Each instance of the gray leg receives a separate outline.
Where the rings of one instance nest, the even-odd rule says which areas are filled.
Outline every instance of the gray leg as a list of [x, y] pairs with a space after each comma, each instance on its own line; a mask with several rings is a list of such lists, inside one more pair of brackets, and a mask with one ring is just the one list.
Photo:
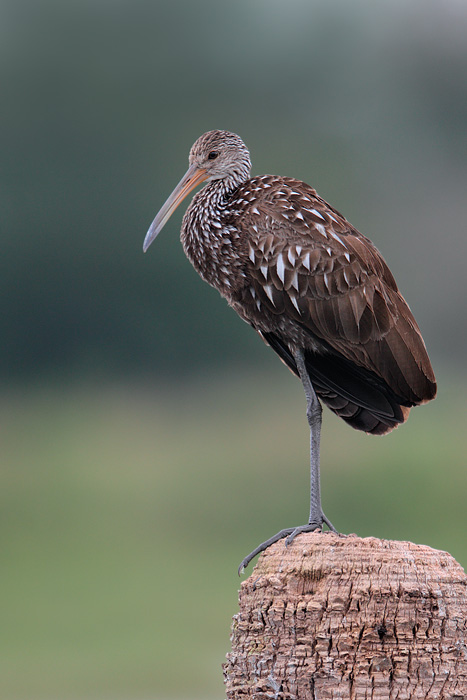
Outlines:
[[320, 480], [320, 442], [322, 418], [322, 408], [311, 382], [305, 364], [303, 353], [299, 351], [293, 354], [307, 400], [306, 414], [310, 429], [310, 507], [309, 520], [307, 525], [297, 527], [287, 538], [286, 545], [290, 544], [297, 534], [320, 528], [324, 522], [332, 531], [337, 531], [324, 514], [321, 505]]
[[310, 512], [308, 524], [282, 530], [266, 541], [261, 544], [242, 561], [238, 570], [240, 575], [254, 557], [282, 538], [286, 538], [286, 545], [290, 544], [297, 535], [303, 532], [309, 532], [320, 528], [324, 522], [331, 531], [337, 531], [322, 511], [320, 491], [320, 439], [322, 415], [322, 408], [314, 390], [306, 369], [303, 352], [299, 351], [294, 353], [294, 358], [305, 393], [307, 403], [306, 414], [310, 429]]

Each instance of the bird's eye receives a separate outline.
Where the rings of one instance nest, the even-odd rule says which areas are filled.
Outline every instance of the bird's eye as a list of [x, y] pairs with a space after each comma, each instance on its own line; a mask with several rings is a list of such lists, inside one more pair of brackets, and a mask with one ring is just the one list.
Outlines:
[[215, 151], [211, 151], [208, 155], [208, 159], [211, 160], [213, 160], [217, 158], [219, 154], [219, 152]]

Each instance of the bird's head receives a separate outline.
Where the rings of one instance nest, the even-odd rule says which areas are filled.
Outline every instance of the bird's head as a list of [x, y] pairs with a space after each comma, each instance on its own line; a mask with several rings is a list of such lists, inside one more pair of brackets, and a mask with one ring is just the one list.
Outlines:
[[189, 158], [189, 164], [200, 170], [205, 170], [207, 180], [212, 180], [230, 178], [241, 181], [248, 177], [251, 167], [249, 152], [239, 135], [226, 131], [214, 130], [205, 133], [195, 142], [190, 151]]
[[157, 214], [148, 231], [144, 241], [143, 248], [145, 252], [178, 206], [189, 193], [199, 184], [205, 181], [224, 180], [228, 179], [233, 188], [248, 178], [251, 166], [250, 158], [248, 150], [240, 137], [233, 133], [225, 131], [215, 130], [204, 133], [193, 145], [189, 155], [189, 168], [182, 179]]

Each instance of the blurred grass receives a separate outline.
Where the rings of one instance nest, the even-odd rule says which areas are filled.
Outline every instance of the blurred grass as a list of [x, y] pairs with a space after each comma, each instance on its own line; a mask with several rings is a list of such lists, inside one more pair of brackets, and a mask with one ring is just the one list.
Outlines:
[[[1, 546], [0, 696], [14, 700], [29, 698], [211, 698], [223, 696], [221, 664], [229, 647], [229, 626], [237, 604], [237, 564], [248, 551], [280, 528], [305, 521], [308, 508], [308, 440], [301, 386], [279, 367], [273, 375], [206, 377], [171, 386], [158, 386], [155, 380], [143, 385], [36, 386], [9, 390], [0, 399], [2, 461], [0, 498]], [[383, 439], [356, 434], [326, 410], [322, 450], [323, 501], [326, 512], [340, 531], [398, 539], [409, 539], [449, 551], [466, 565], [465, 512], [467, 442], [461, 386], [439, 378], [441, 392], [435, 403], [413, 411], [409, 423]]]

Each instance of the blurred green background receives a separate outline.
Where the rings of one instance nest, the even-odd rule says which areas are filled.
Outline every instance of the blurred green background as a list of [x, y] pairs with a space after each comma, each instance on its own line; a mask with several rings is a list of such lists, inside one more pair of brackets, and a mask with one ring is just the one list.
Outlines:
[[237, 564], [249, 550], [279, 529], [306, 519], [308, 492], [308, 435], [301, 387], [256, 336], [192, 270], [177, 241], [182, 213], [178, 211], [145, 257], [140, 248], [149, 223], [185, 170], [190, 144], [207, 129], [224, 128], [239, 133], [251, 149], [254, 174], [273, 172], [305, 179], [376, 243], [388, 261], [421, 326], [440, 385], [436, 402], [412, 412], [409, 423], [382, 440], [355, 433], [326, 410], [322, 451], [323, 499], [326, 512], [341, 531], [419, 542], [450, 551], [464, 566], [467, 562], [465, 499], [467, 484], [465, 410], [465, 277], [467, 193], [467, 5], [460, 0], [360, 0], [218, 1], [2, 0], [0, 7], [2, 114], [0, 173], [1, 276], [0, 509], [0, 697], [15, 700], [45, 699], [207, 700], [223, 697], [221, 664], [229, 647], [229, 626], [237, 605]]

